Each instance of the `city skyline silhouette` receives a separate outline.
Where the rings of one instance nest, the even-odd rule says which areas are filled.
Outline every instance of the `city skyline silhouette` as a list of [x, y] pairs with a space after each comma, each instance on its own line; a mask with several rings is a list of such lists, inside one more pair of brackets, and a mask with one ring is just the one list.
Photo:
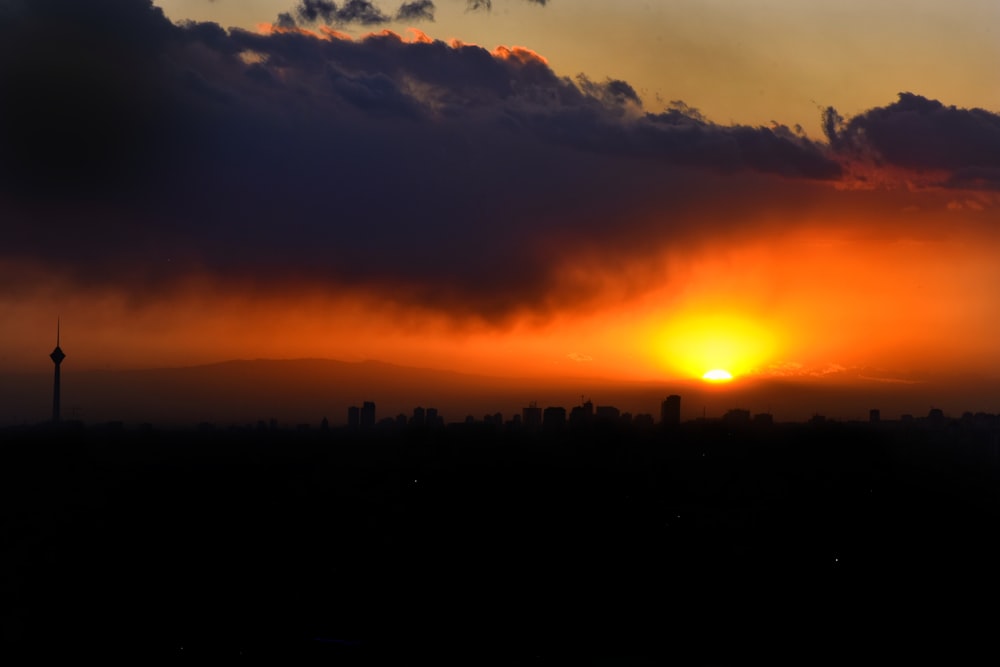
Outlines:
[[[407, 426], [474, 424], [489, 424], [497, 427], [533, 430], [558, 427], [590, 425], [598, 421], [625, 426], [655, 424], [662, 428], [675, 427], [686, 421], [718, 421], [735, 426], [752, 423], [770, 425], [776, 421], [771, 409], [773, 402], [750, 391], [717, 393], [712, 399], [713, 413], [708, 415], [706, 397], [694, 390], [695, 404], [701, 403], [701, 412], [688, 408], [682, 420], [682, 396], [673, 393], [665, 397], [649, 412], [622, 410], [616, 405], [595, 405], [591, 399], [580, 396], [579, 404], [539, 405], [538, 400], [522, 401], [522, 407], [509, 412], [495, 411], [483, 401], [498, 400], [488, 392], [479, 400], [480, 412], [457, 409], [451, 398], [444, 403], [452, 408], [454, 417], [447, 421], [437, 407], [423, 407], [419, 393], [420, 382], [434, 372], [427, 369], [397, 369], [424, 374], [415, 383], [411, 381], [407, 394], [418, 401], [411, 408], [401, 409], [399, 397], [390, 404], [389, 414], [376, 414], [376, 402], [368, 400], [347, 406], [342, 422], [334, 413], [333, 422], [327, 416], [345, 394], [335, 397], [328, 392], [317, 397], [317, 383], [330, 382], [334, 375], [329, 370], [353, 366], [362, 373], [354, 378], [364, 378], [365, 382], [358, 386], [340, 382], [341, 388], [349, 395], [367, 394], [371, 397], [394, 393], [378, 383], [386, 381], [370, 371], [383, 365], [368, 363], [351, 365], [327, 360], [259, 360], [255, 362], [232, 362], [191, 369], [161, 369], [159, 373], [181, 374], [194, 371], [202, 377], [196, 381], [212, 385], [210, 392], [198, 397], [188, 396], [189, 403], [200, 403], [202, 412], [198, 420], [174, 418], [141, 399], [129, 410], [115, 414], [115, 400], [107, 401], [97, 422], [112, 422], [124, 425], [123, 416], [138, 420], [131, 425], [152, 426], [152, 416], [159, 416], [161, 426], [190, 428], [198, 424], [217, 426], [212, 415], [221, 412], [224, 416], [217, 425], [230, 428], [263, 423], [301, 428], [318, 425], [317, 419], [303, 417], [302, 407], [288, 415], [288, 395], [312, 395], [312, 401], [305, 401], [324, 416], [318, 418], [326, 429], [331, 424], [354, 430], [371, 431], [377, 427], [384, 432]], [[319, 373], [296, 392], [295, 379], [286, 376], [280, 383], [280, 392], [287, 400], [270, 405], [257, 402], [257, 418], [245, 411], [240, 419], [224, 411], [225, 397], [236, 387], [218, 383], [227, 367], [243, 367], [238, 379], [244, 390], [254, 388], [254, 381], [248, 382], [247, 369], [262, 365], [277, 369], [284, 365], [319, 365], [328, 364], [327, 374]], [[968, 409], [948, 413], [932, 404], [924, 418], [919, 411], [903, 411], [896, 417], [882, 417], [882, 408], [856, 409], [851, 417], [827, 413], [817, 401], [814, 409], [807, 415], [777, 420], [789, 423], [818, 422], [829, 418], [834, 421], [911, 424], [916, 420], [943, 423], [944, 419], [971, 424], [975, 417], [993, 418], [992, 410]], [[61, 422], [61, 363], [66, 357], [60, 346], [61, 321], [57, 320], [57, 340], [55, 349], [49, 356], [55, 367], [52, 389], [52, 424]], [[135, 385], [127, 389], [128, 393], [162, 398], [164, 389], [153, 384], [139, 391]], [[482, 384], [483, 378], [446, 373], [444, 383], [461, 379]], [[255, 378], [260, 388], [274, 384], [276, 375], [264, 373]], [[507, 393], [525, 392], [523, 380], [509, 380]], [[639, 403], [648, 405], [655, 388], [646, 385]], [[767, 410], [751, 410], [734, 405], [740, 402], [759, 405], [767, 403]], [[449, 389], [463, 395], [468, 387], [458, 386]], [[567, 395], [566, 387], [548, 393]], [[626, 400], [636, 400], [635, 396], [625, 392]], [[74, 408], [74, 417], [79, 417], [81, 407]], [[20, 426], [30, 425], [29, 420], [21, 419]], [[189, 385], [182, 390], [186, 393], [193, 391]], [[508, 396], [506, 408], [515, 399]], [[12, 420], [7, 426], [17, 425], [17, 420]], [[600, 380], [590, 380], [599, 385]]]
[[0, 652], [9, 662], [249, 660], [279, 664], [732, 664], [971, 663], [991, 654], [999, 551], [992, 534], [1000, 516], [1000, 261], [1000, 85], [1000, 4], [983, 0], [818, 3], [613, 0], [254, 0], [0, 0], [0, 621]]

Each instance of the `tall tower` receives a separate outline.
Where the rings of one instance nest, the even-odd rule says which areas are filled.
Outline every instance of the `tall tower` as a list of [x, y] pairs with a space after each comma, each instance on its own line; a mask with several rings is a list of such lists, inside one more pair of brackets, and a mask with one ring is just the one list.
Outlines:
[[57, 344], [53, 352], [49, 355], [55, 365], [53, 395], [53, 422], [59, 423], [60, 419], [60, 365], [66, 356], [59, 346], [60, 336], [60, 323], [57, 318]]

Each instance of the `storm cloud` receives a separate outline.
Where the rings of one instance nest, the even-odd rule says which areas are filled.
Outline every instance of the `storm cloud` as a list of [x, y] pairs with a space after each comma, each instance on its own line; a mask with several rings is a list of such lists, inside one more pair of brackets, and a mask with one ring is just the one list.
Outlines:
[[953, 187], [1000, 189], [1000, 115], [981, 109], [961, 109], [908, 92], [899, 93], [898, 100], [890, 105], [873, 109], [845, 121], [832, 109], [827, 109], [825, 128], [830, 143], [841, 156], [922, 172], [944, 172], [944, 183]]
[[[353, 41], [324, 26], [311, 33], [294, 23], [352, 21], [383, 16], [371, 3], [303, 0], [295, 11], [298, 20], [279, 22], [265, 35], [203, 23], [172, 24], [147, 0], [39, 0], [29, 3], [0, 0], [0, 84], [9, 95], [0, 109], [0, 206], [7, 224], [0, 262], [27, 261], [59, 267], [77, 281], [140, 291], [170, 288], [184, 271], [197, 271], [215, 279], [270, 284], [301, 280], [335, 289], [365, 289], [432, 308], [464, 309], [490, 318], [565, 296], [565, 285], [586, 286], [590, 276], [567, 278], [569, 259], [587, 261], [597, 274], [700, 234], [720, 233], [740, 223], [734, 211], [763, 192], [794, 184], [798, 192], [817, 192], [842, 179], [844, 161], [870, 155], [909, 168], [946, 168], [956, 182], [988, 182], [997, 169], [997, 115], [956, 109], [915, 96], [833, 125], [827, 145], [782, 126], [716, 125], [682, 102], [651, 114], [628, 82], [557, 76], [542, 55], [521, 47], [485, 48], [384, 32]], [[924, 146], [905, 142], [907, 132], [924, 133]], [[433, 3], [411, 2], [412, 11], [431, 11]], [[780, 206], [797, 207], [801, 199], [790, 193]], [[689, 212], [699, 206], [699, 223]]]

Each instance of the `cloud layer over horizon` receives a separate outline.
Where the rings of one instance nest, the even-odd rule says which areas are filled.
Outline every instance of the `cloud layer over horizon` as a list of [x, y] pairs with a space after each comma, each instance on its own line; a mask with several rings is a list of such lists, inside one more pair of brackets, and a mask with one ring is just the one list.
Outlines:
[[[74, 283], [134, 293], [173, 289], [192, 273], [218, 283], [281, 289], [302, 284], [372, 291], [390, 300], [499, 322], [515, 312], [540, 310], [604, 285], [602, 275], [620, 274], [616, 289], [640, 288], [645, 276], [624, 267], [651, 265], [686, 245], [749, 234], [760, 224], [852, 211], [877, 189], [898, 212], [903, 190], [990, 208], [1000, 187], [1000, 115], [989, 110], [958, 108], [908, 92], [891, 103], [845, 120], [831, 107], [824, 112], [825, 142], [810, 138], [797, 128], [716, 124], [680, 100], [661, 113], [647, 113], [634, 87], [622, 81], [557, 76], [541, 54], [515, 46], [494, 49], [382, 31], [354, 41], [335, 31], [337, 22], [384, 16], [373, 3], [302, 1], [296, 20], [257, 34], [207, 23], [172, 24], [147, 0], [0, 0], [0, 87], [8, 93], [0, 111], [0, 214], [6, 221], [0, 264], [57, 267]], [[433, 18], [433, 2], [403, 2], [396, 15], [411, 20]]]

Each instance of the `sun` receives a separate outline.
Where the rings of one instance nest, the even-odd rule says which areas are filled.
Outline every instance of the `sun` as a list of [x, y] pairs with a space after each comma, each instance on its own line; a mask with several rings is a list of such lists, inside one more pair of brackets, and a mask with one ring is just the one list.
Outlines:
[[765, 366], [773, 354], [776, 346], [776, 336], [758, 319], [733, 313], [719, 312], [692, 312], [675, 314], [669, 322], [651, 338], [657, 342], [660, 357], [665, 365], [679, 376], [716, 383], [730, 382], [737, 378], [754, 374], [758, 368]]
[[713, 383], [730, 382], [733, 378], [732, 374], [726, 370], [722, 369], [712, 369], [703, 374], [702, 379]]

